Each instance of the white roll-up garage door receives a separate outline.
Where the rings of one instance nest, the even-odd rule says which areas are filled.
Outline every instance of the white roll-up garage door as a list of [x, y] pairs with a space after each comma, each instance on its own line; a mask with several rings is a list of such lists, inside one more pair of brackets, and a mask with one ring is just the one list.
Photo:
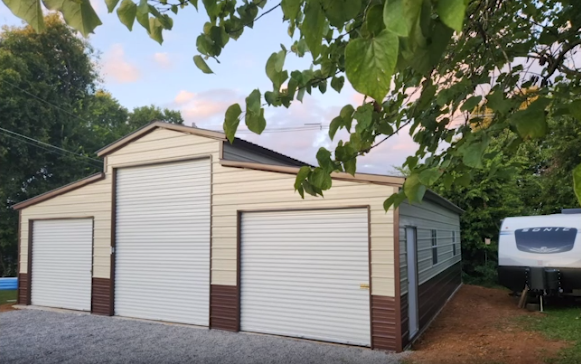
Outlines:
[[245, 331], [266, 333], [366, 346], [370, 346], [370, 331], [369, 282], [368, 217], [367, 209], [338, 209], [331, 210], [243, 213], [241, 235], [241, 330]]
[[210, 229], [210, 159], [201, 160], [118, 169], [116, 185], [115, 315], [132, 317], [208, 326], [209, 321]]
[[58, 220], [38, 220], [32, 222], [32, 288], [31, 303], [35, 305], [78, 310], [90, 311], [91, 299], [92, 256], [93, 219], [60, 219]]

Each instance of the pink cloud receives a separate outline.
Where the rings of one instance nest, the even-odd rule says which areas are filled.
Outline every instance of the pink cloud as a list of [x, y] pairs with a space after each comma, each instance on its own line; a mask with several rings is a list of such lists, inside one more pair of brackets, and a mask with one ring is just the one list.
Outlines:
[[214, 89], [198, 93], [182, 90], [175, 96], [173, 104], [169, 106], [180, 109], [187, 125], [194, 123], [201, 128], [222, 130], [222, 123], [226, 109], [232, 104], [238, 102], [243, 106], [244, 97], [239, 93], [233, 90], [225, 89]]
[[124, 50], [122, 44], [115, 44], [104, 54], [103, 70], [104, 76], [107, 81], [114, 83], [130, 83], [138, 81], [141, 77], [141, 72], [135, 64], [126, 59]]
[[158, 52], [153, 55], [153, 59], [155, 63], [164, 69], [170, 69], [173, 67], [173, 63], [168, 53], [164, 52]]

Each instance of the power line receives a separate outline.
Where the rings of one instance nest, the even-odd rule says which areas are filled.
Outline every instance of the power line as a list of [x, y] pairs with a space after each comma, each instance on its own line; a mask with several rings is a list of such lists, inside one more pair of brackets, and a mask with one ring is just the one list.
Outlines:
[[[0, 131], [3, 131], [6, 137], [11, 138], [15, 140], [49, 152], [58, 154], [63, 155], [63, 151], [71, 153], [75, 157], [79, 157], [84, 158], [83, 162], [87, 162], [94, 166], [102, 167], [102, 163], [98, 160], [82, 155], [73, 153], [49, 144], [40, 142], [44, 145], [47, 145], [57, 149], [50, 149], [29, 141], [25, 139], [37, 140], [30, 138], [26, 138], [26, 139], [9, 134], [11, 132], [5, 129], [1, 128], [0, 127]], [[17, 133], [11, 133], [17, 135]]]
[[69, 115], [76, 118], [81, 121], [85, 123], [90, 124], [91, 123], [87, 121], [74, 114], [73, 113], [66, 110], [57, 105], [43, 99], [27, 91], [12, 83], [0, 78], [0, 82], [1, 81], [25, 93], [30, 96], [34, 97], [34, 98], [56, 108]]
[[62, 152], [68, 153], [73, 155], [87, 159], [89, 159], [96, 162], [101, 163], [101, 161], [97, 159], [93, 158], [77, 153], [61, 148], [51, 144], [47, 143], [41, 141], [21, 134], [5, 129], [0, 127], [0, 131], [1, 130], [7, 133], [12, 134], [17, 136], [37, 143], [42, 145], [56, 149]]

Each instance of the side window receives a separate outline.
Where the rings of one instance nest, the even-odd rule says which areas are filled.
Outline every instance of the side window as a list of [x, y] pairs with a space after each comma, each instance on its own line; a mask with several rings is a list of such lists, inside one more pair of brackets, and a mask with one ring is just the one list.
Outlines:
[[438, 264], [438, 260], [437, 243], [437, 232], [436, 230], [432, 230], [431, 232], [432, 238], [432, 257], [433, 265], [434, 265]]
[[455, 256], [457, 255], [456, 244], [456, 231], [452, 231], [452, 244], [453, 252], [453, 256]]

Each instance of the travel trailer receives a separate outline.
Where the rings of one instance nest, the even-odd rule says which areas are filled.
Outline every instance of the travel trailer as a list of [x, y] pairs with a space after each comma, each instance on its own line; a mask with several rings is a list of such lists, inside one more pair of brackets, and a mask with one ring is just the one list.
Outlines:
[[562, 214], [538, 216], [510, 217], [503, 220], [499, 236], [499, 254], [498, 271], [500, 284], [516, 292], [522, 291], [526, 286], [532, 291], [540, 295], [579, 294], [581, 289], [581, 225], [581, 212], [574, 210], [563, 210]]

